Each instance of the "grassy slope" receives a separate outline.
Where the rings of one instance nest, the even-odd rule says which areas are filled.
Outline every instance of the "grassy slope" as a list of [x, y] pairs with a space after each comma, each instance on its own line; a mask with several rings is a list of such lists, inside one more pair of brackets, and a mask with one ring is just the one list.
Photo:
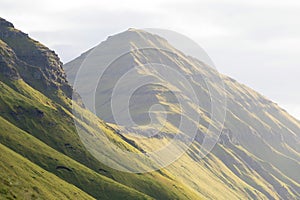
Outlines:
[[[215, 81], [201, 82], [192, 81], [201, 99], [200, 105], [193, 105], [195, 109], [200, 107], [204, 114], [199, 113], [201, 117], [199, 127], [204, 133], [208, 123], [211, 123], [210, 118], [205, 112], [211, 105], [207, 101], [209, 94], [206, 84], [217, 91], [224, 91], [228, 96], [227, 117], [225, 126], [232, 134], [233, 139], [226, 144], [218, 144], [210, 156], [204, 160], [197, 159], [197, 155], [200, 148], [197, 143], [189, 153], [178, 160], [171, 166], [165, 169], [206, 198], [221, 199], [256, 198], [261, 199], [296, 199], [300, 193], [299, 189], [300, 177], [299, 173], [300, 167], [300, 157], [299, 138], [300, 123], [276, 105], [258, 93], [224, 75], [225, 90]], [[145, 62], [154, 63], [162, 63], [172, 67], [188, 77], [195, 75], [201, 75], [209, 80], [213, 80], [219, 74], [215, 70], [205, 67], [200, 61], [186, 56], [175, 50], [178, 54], [177, 58], [153, 52], [148, 52], [144, 55], [142, 51], [132, 52], [132, 57], [120, 61], [120, 66], [111, 67], [112, 73], [104, 74], [106, 78], [98, 91], [98, 99], [104, 99], [103, 104], [96, 105], [99, 111], [98, 115], [107, 120], [111, 120], [111, 116], [109, 101], [111, 97], [109, 91], [124, 71], [134, 63], [141, 64]], [[107, 41], [103, 42], [97, 50], [98, 62], [105, 62], [107, 58], [118, 56], [119, 49], [124, 52], [129, 50], [128, 46], [135, 48], [149, 46], [160, 49], [165, 48], [173, 52], [173, 49], [167, 42], [142, 31], [127, 31], [111, 37]], [[131, 113], [134, 119], [143, 119], [144, 112], [148, 115], [149, 106], [158, 103], [165, 105], [174, 113], [177, 109], [176, 103], [168, 101], [168, 95], [152, 87], [148, 93], [143, 89], [143, 94], [137, 98], [142, 102], [131, 109]], [[151, 151], [158, 149], [167, 143], [167, 138], [160, 139], [136, 140], [136, 142], [146, 150]], [[85, 58], [86, 53], [65, 65], [71, 83], [76, 73], [76, 69]], [[158, 77], [156, 73], [147, 68], [139, 67], [139, 74]], [[169, 126], [165, 132], [175, 133], [173, 126]], [[89, 73], [89, 78], [94, 75]], [[123, 128], [118, 128], [122, 132]], [[110, 124], [116, 128], [117, 126]]]
[[[0, 105], [2, 109], [1, 115], [5, 118], [13, 123], [21, 129], [25, 130], [54, 148], [64, 153], [95, 170], [102, 169], [108, 172], [103, 174], [120, 182], [152, 196], [158, 199], [173, 199], [178, 198], [183, 199], [187, 198], [192, 199], [197, 197], [194, 193], [177, 182], [157, 172], [142, 175], [123, 173], [110, 169], [103, 165], [93, 158], [82, 146], [76, 133], [73, 120], [71, 114], [49, 99], [20, 80], [15, 82], [11, 82], [11, 87], [16, 88], [17, 92], [12, 89], [2, 82], [0, 88], [2, 94], [0, 100]], [[64, 179], [74, 184], [86, 191], [94, 196], [99, 196], [104, 191], [94, 188], [97, 181], [94, 183], [87, 181], [87, 176], [92, 180], [95, 175], [85, 174], [74, 180], [69, 177], [63, 177], [64, 174], [58, 174], [54, 167], [60, 164], [54, 162], [54, 158], [42, 160], [43, 156], [34, 156], [35, 152], [29, 151], [25, 153], [26, 146], [30, 144], [25, 143], [21, 148], [15, 150], [28, 158], [32, 155], [31, 160], [46, 169], [55, 173]], [[108, 134], [123, 145], [128, 146], [110, 130], [106, 130]], [[41, 119], [34, 114], [36, 109], [41, 110], [44, 114], [43, 119]], [[12, 148], [16, 148], [17, 139], [9, 142], [8, 146]], [[105, 128], [105, 125], [99, 120], [100, 127]], [[67, 143], [71, 145], [72, 149], [64, 145]], [[91, 115], [88, 111], [83, 110], [83, 113]], [[112, 194], [119, 194], [120, 192], [116, 193], [106, 192]], [[97, 121], [96, 117], [92, 117]], [[128, 148], [134, 148], [129, 146]], [[177, 185], [175, 188], [173, 185]], [[48, 166], [52, 162], [52, 164]]]
[[[291, 177], [299, 168], [297, 164], [299, 148], [288, 140], [285, 148], [279, 149], [277, 144], [268, 144], [268, 141], [263, 141], [256, 150], [250, 147], [254, 140], [258, 142], [261, 136], [255, 135], [251, 143], [243, 143], [247, 150], [239, 146], [233, 147], [218, 145], [211, 156], [203, 160], [197, 160], [197, 146], [168, 168], [161, 171], [139, 175], [123, 173], [110, 169], [97, 161], [86, 151], [79, 139], [74, 128], [73, 115], [68, 111], [71, 107], [71, 101], [65, 97], [63, 93], [59, 92], [53, 96], [59, 99], [60, 104], [54, 102], [41, 93], [19, 80], [13, 82], [9, 81], [0, 84], [1, 95], [0, 102], [0, 115], [4, 118], [0, 118], [0, 141], [12, 149], [48, 171], [73, 184], [95, 197], [103, 199], [138, 199], [151, 198], [146, 193], [157, 199], [197, 199], [202, 198], [225, 199], [256, 198], [269, 199], [278, 199], [288, 197], [297, 198], [297, 192], [291, 190], [291, 186], [296, 189], [300, 186], [296, 181], [300, 179], [296, 176]], [[226, 125], [235, 133], [252, 135], [246, 131], [249, 125], [242, 127], [241, 123], [252, 124], [252, 129], [265, 130], [273, 122], [272, 126], [288, 136], [293, 132], [297, 133], [300, 124], [285, 113], [281, 113], [276, 109], [263, 110], [263, 112], [258, 112], [258, 116], [249, 115], [249, 111], [245, 108], [249, 105], [239, 105], [235, 104], [228, 108], [239, 117], [229, 119], [231, 123]], [[83, 118], [82, 123], [91, 132], [95, 131], [88, 123], [94, 123], [100, 126], [115, 143], [132, 151], [137, 151], [134, 147], [124, 141], [100, 120], [82, 108]], [[232, 84], [229, 89], [229, 98], [235, 102], [235, 98], [250, 91], [245, 91], [237, 84]], [[265, 169], [256, 169], [243, 160], [249, 159], [249, 157], [253, 158], [254, 162]], [[263, 158], [267, 156], [271, 164], [263, 163], [249, 151]], [[283, 169], [284, 164], [290, 166], [290, 162], [296, 167], [289, 173]], [[151, 141], [151, 148], [159, 146], [161, 141]], [[57, 170], [56, 166], [64, 166], [71, 170]], [[257, 103], [261, 100], [251, 97], [245, 103], [255, 99]], [[189, 185], [192, 189], [182, 185], [178, 180]], [[276, 158], [267, 155], [267, 151], [276, 156]], [[211, 72], [203, 71], [207, 76]], [[6, 80], [4, 76], [0, 80]], [[196, 190], [199, 195], [195, 194]], [[43, 115], [39, 115], [42, 111]]]
[[76, 187], [52, 174], [26, 159], [22, 156], [16, 153], [0, 143], [0, 152], [1, 150], [0, 159], [0, 199], [95, 199]]
[[[1, 140], [4, 145], [9, 146], [13, 150], [21, 154], [44, 169], [55, 174], [66, 181], [75, 185], [98, 199], [149, 199], [151, 198], [132, 189], [118, 183], [106, 177], [99, 174], [79, 163], [51, 148], [37, 139], [6, 121], [2, 118], [0, 118], [0, 124]], [[66, 167], [72, 171], [61, 169], [56, 169], [57, 166], [62, 166]]]
[[[6, 67], [17, 69], [21, 75], [26, 77], [28, 84], [21, 80], [12, 81], [2, 74], [0, 74], [0, 79], [4, 82], [0, 84], [1, 93], [0, 100], [0, 115], [5, 119], [22, 130], [32, 135], [51, 147], [79, 162], [85, 165], [96, 172], [115, 180], [139, 191], [150, 195], [158, 199], [192, 199], [197, 197], [194, 193], [162, 172], [156, 172], [140, 175], [135, 174], [123, 173], [113, 170], [99, 162], [87, 151], [76, 133], [73, 116], [70, 112], [72, 105], [71, 100], [67, 98], [65, 93], [60, 90], [45, 90], [41, 89], [41, 82], [34, 79], [26, 69], [38, 68], [23, 62], [26, 61], [32, 61], [30, 55], [31, 51], [25, 48], [33, 48], [35, 52], [40, 49], [44, 52], [50, 51], [38, 42], [34, 41], [19, 31], [9, 27], [9, 31], [14, 33], [12, 38], [5, 38], [5, 41], [12, 46], [13, 50], [1, 40], [1, 57], [5, 60]], [[111, 129], [100, 120], [86, 110], [79, 107], [82, 116], [82, 120], [78, 119], [88, 132], [97, 132], [88, 124], [92, 123], [101, 128], [116, 145], [123, 147], [131, 151], [137, 151], [134, 147], [124, 141]], [[95, 195], [100, 196], [101, 191], [95, 191], [83, 183], [81, 177], [71, 183], [79, 185]], [[53, 162], [50, 160], [45, 160], [41, 163], [42, 158], [36, 157], [32, 157], [32, 161], [50, 170], [48, 163]], [[9, 145], [13, 149], [15, 145], [12, 141]], [[17, 59], [20, 54], [23, 61]], [[35, 59], [46, 59], [46, 63], [48, 58], [34, 58]], [[22, 154], [22, 148], [17, 151]], [[54, 101], [47, 97], [54, 97]], [[29, 155], [24, 154], [27, 158]], [[53, 171], [54, 166], [50, 169]], [[50, 61], [54, 59], [50, 57]], [[23, 146], [24, 150], [27, 147]]]

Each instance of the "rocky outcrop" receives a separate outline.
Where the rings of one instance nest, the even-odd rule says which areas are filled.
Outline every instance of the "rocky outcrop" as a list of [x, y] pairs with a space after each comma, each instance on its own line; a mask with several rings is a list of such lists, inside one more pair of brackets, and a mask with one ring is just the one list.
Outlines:
[[0, 39], [0, 74], [9, 79], [14, 80], [20, 79], [20, 76], [16, 68], [15, 67], [14, 58], [14, 54], [12, 50], [2, 41]]
[[14, 28], [13, 24], [9, 22], [2, 18], [0, 18], [0, 28], [3, 27], [9, 27]]
[[[34, 88], [47, 94], [50, 96], [58, 90], [62, 90], [65, 95], [70, 98], [72, 97], [72, 93], [73, 91], [67, 81], [65, 73], [62, 67], [62, 63], [56, 53], [38, 42], [32, 39], [26, 34], [14, 28], [13, 24], [7, 21], [0, 17], [0, 38], [2, 45], [11, 52], [5, 54], [1, 52], [0, 60], [1, 64], [1, 72], [6, 75], [14, 79], [19, 78], [17, 74], [26, 82]], [[15, 60], [15, 63], [6, 63], [10, 68], [3, 69], [4, 64], [7, 56], [11, 56], [8, 60]], [[11, 59], [12, 56], [15, 59]]]

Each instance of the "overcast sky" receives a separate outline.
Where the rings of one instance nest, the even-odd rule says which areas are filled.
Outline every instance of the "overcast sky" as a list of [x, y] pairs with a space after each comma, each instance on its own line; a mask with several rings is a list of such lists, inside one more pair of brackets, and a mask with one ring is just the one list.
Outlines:
[[98, 44], [110, 35], [126, 30], [130, 27], [139, 28], [158, 28], [169, 29], [184, 34], [198, 43], [211, 57], [219, 71], [251, 87], [277, 103], [300, 120], [300, 94], [299, 90], [300, 82], [300, 0], [254, 0], [250, 1], [238, 0], [149, 0], [97, 0], [73, 1], [51, 0], [0, 0], [0, 16], [14, 23], [15, 27], [27, 33], [32, 37], [53, 49], [58, 53], [64, 63], [76, 57], [86, 50]]

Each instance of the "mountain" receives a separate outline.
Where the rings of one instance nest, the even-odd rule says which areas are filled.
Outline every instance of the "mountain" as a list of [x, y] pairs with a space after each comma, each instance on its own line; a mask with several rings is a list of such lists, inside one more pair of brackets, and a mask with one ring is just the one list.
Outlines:
[[[176, 49], [163, 38], [141, 30], [131, 29], [111, 37], [71, 62], [63, 66], [56, 53], [14, 27], [12, 23], [0, 18], [0, 150], [0, 199], [185, 199], [299, 199], [300, 189], [300, 147], [300, 122], [291, 116], [277, 105], [251, 89], [219, 73], [198, 60], [188, 56]], [[130, 153], [145, 155], [165, 145], [173, 138], [180, 144], [190, 141], [184, 129], [177, 128], [180, 114], [191, 128], [197, 128], [195, 139], [185, 153], [164, 168], [150, 172], [132, 173], [117, 170], [103, 162], [116, 163], [116, 166], [127, 167], [130, 160], [125, 157], [112, 157], [104, 150], [111, 144]], [[121, 84], [122, 88], [130, 88], [138, 76], [147, 77], [141, 81], [164, 81], [158, 68], [165, 65], [170, 67], [166, 77], [172, 77], [172, 69], [179, 71], [183, 79], [190, 80], [190, 87], [201, 101], [197, 103], [190, 100], [190, 93], [184, 93], [178, 81], [171, 82], [162, 87], [157, 84], [149, 84], [137, 90], [132, 97], [130, 107], [131, 115], [138, 126], [129, 126], [125, 123], [120, 125], [109, 107], [113, 89], [125, 72], [138, 66], [132, 75]], [[89, 100], [89, 85], [92, 79], [97, 76], [97, 70], [107, 69], [96, 88], [96, 116]], [[76, 75], [92, 51], [95, 56], [91, 61], [97, 61], [94, 69], [75, 81]], [[202, 148], [206, 138], [215, 142], [212, 133], [221, 128], [222, 133], [212, 151], [204, 157], [205, 152]], [[81, 137], [83, 135], [95, 142], [99, 141], [104, 146], [98, 146], [103, 160], [98, 160], [93, 152]], [[155, 165], [148, 161], [135, 159], [133, 165], [145, 167]], [[151, 137], [152, 133], [160, 129], [165, 115], [169, 115], [160, 135]], [[180, 112], [178, 99], [186, 99], [186, 112]], [[118, 105], [127, 95], [122, 89], [115, 100]], [[147, 67], [146, 63], [161, 63], [155, 68]], [[227, 107], [221, 100], [224, 93], [227, 97]], [[221, 105], [215, 109], [215, 118], [211, 113], [213, 105]], [[150, 137], [146, 140], [139, 136], [149, 133]], [[195, 114], [200, 116], [199, 121], [192, 120]], [[80, 88], [76, 81], [87, 83]], [[226, 121], [222, 121], [226, 109]], [[163, 107], [152, 107], [158, 103]], [[214, 94], [209, 101], [210, 91]], [[106, 63], [115, 59], [114, 63]], [[167, 88], [173, 89], [171, 94]]]
[[[195, 140], [184, 154], [172, 164], [163, 169], [198, 195], [197, 199], [300, 199], [300, 122], [289, 114], [275, 103], [248, 87], [218, 72], [200, 60], [186, 55], [172, 46], [168, 41], [157, 35], [142, 30], [130, 29], [126, 31], [110, 37], [95, 47], [63, 66], [66, 72], [68, 80], [79, 94], [87, 108], [94, 112], [99, 117], [105, 121], [125, 138], [132, 141], [146, 153], [160, 149], [177, 137], [176, 141], [183, 146], [186, 142], [183, 138], [196, 128]], [[213, 133], [220, 129], [221, 134], [211, 153], [204, 157], [203, 143], [215, 140]], [[189, 92], [185, 93], [189, 89], [193, 90], [200, 101], [196, 102], [191, 100]], [[188, 125], [186, 131], [179, 129], [180, 119], [185, 121]], [[179, 72], [182, 79], [173, 81], [176, 75], [172, 74], [172, 70]], [[128, 112], [134, 123], [129, 122], [121, 116], [127, 116]], [[190, 84], [189, 88], [182, 84], [181, 80], [188, 80]], [[147, 140], [138, 136], [150, 134]], [[94, 91], [96, 101], [90, 98]], [[185, 100], [183, 104], [179, 103], [178, 98]], [[199, 120], [194, 120], [194, 115], [199, 116]], [[130, 94], [132, 88], [136, 88], [135, 92]], [[144, 82], [149, 83], [161, 83], [143, 85]], [[226, 105], [223, 99], [226, 95]], [[186, 110], [181, 110], [182, 104]], [[152, 105], [161, 105], [158, 108]], [[225, 121], [221, 120], [226, 116]], [[158, 132], [158, 135], [151, 135]]]
[[[26, 34], [17, 29], [9, 22], [0, 17], [0, 128], [1, 158], [0, 169], [1, 174], [0, 183], [0, 199], [33, 199], [37, 198], [42, 199], [197, 199], [197, 194], [191, 189], [175, 179], [164, 170], [142, 174], [133, 174], [120, 172], [109, 167], [95, 159], [85, 147], [76, 131], [75, 121], [81, 124], [87, 135], [98, 131], [92, 124], [103, 131], [110, 140], [114, 141], [117, 146], [124, 147], [131, 151], [139, 151], [136, 147], [124, 140], [122, 136], [103, 121], [84, 108], [78, 95], [74, 93], [67, 80], [59, 58], [55, 53], [40, 43], [32, 39]], [[76, 118], [71, 111], [74, 106], [81, 112], [81, 118]]]

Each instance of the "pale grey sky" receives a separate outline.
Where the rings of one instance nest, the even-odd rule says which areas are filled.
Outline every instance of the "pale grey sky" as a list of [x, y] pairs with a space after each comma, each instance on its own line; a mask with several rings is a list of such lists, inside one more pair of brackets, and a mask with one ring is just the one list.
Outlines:
[[64, 62], [68, 61], [76, 57], [86, 50], [96, 45], [107, 38], [107, 36], [126, 30], [130, 27], [139, 28], [158, 28], [169, 29], [184, 34], [195, 41], [204, 48], [214, 62], [219, 71], [234, 78], [260, 92], [283, 107], [291, 114], [300, 119], [300, 94], [299, 90], [300, 80], [300, 0], [255, 0], [251, 1], [235, 0], [153, 0], [149, 1], [137, 0], [114, 0], [104, 1], [88, 0], [82, 1], [42, 0], [26, 0], [22, 1], [12, 0], [0, 0], [0, 16], [12, 22], [19, 29], [27, 33], [36, 40], [40, 41], [56, 51]]

